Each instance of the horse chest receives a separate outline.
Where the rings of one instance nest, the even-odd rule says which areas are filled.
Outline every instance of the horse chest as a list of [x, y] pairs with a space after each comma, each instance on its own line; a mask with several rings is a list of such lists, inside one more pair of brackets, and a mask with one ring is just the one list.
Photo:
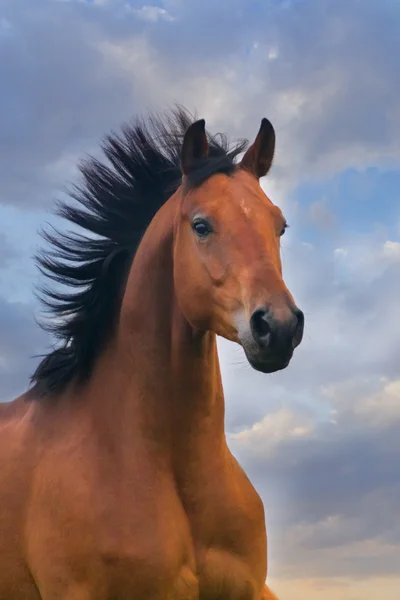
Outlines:
[[208, 548], [202, 554], [204, 555], [198, 561], [199, 598], [202, 600], [259, 600], [259, 596], [258, 589], [260, 585], [253, 573], [252, 567], [242, 558], [230, 552], [214, 548]]
[[137, 600], [153, 598], [157, 600], [213, 600], [259, 600], [261, 588], [265, 579], [258, 576], [256, 565], [251, 565], [247, 559], [229, 550], [212, 547], [198, 546], [197, 551], [185, 554], [168, 549], [168, 541], [158, 537], [159, 547], [148, 552], [143, 546], [136, 548], [125, 546], [110, 552], [102, 552], [101, 563], [105, 571], [110, 597], [120, 600]]
[[232, 489], [218, 490], [202, 496], [199, 492], [194, 506], [186, 507], [179, 493], [165, 494], [160, 490], [155, 507], [148, 505], [147, 510], [125, 512], [124, 523], [116, 510], [107, 518], [103, 541], [100, 546], [101, 562], [105, 569], [113, 596], [121, 600], [148, 598], [175, 600], [259, 600], [261, 588], [265, 580], [266, 553], [264, 539], [263, 514], [259, 511], [260, 505], [254, 502], [252, 488], [241, 489], [240, 502]]
[[199, 599], [204, 600], [258, 600], [266, 577], [266, 564], [267, 558], [264, 508], [259, 496], [246, 476], [235, 460], [231, 456], [227, 469], [209, 471], [206, 479], [199, 478], [192, 490], [192, 502], [186, 498], [184, 502], [190, 526], [196, 557], [196, 566], [199, 584]]
[[[34, 558], [33, 571], [43, 598], [61, 597], [58, 589], [84, 580], [93, 597], [105, 600], [258, 600], [265, 577], [266, 552], [263, 508], [259, 498], [250, 483], [234, 462], [221, 472], [200, 468], [181, 486], [169, 471], [157, 472], [154, 467], [140, 471], [140, 479], [133, 474], [121, 473], [110, 479], [94, 476], [95, 469], [84, 468], [83, 461], [74, 470], [74, 487], [61, 468], [59, 479], [53, 477], [52, 495], [40, 493], [36, 499], [32, 524], [34, 541], [31, 545], [31, 553]], [[76, 476], [81, 468], [80, 486]]]

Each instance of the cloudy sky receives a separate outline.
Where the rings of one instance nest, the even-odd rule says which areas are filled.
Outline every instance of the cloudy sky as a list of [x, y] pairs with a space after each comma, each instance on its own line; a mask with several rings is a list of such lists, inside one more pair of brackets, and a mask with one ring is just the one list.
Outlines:
[[39, 310], [32, 291], [37, 275], [31, 258], [39, 242], [38, 228], [52, 218], [51, 211], [65, 184], [74, 178], [77, 159], [87, 152], [96, 154], [101, 136], [138, 113], [168, 108], [178, 101], [206, 120], [210, 131], [226, 131], [231, 138], [254, 136], [264, 115], [272, 120], [277, 132], [277, 155], [271, 175], [262, 183], [272, 200], [282, 208], [291, 226], [283, 240], [284, 275], [306, 317], [306, 336], [287, 371], [265, 377], [248, 368], [240, 349], [220, 341], [230, 445], [264, 498], [268, 517], [271, 583], [282, 599], [398, 600], [400, 587], [400, 322], [398, 304], [400, 293], [400, 3], [395, 0], [161, 0], [147, 3], [123, 0], [0, 0], [0, 401], [9, 400], [25, 389], [38, 355], [51, 343], [34, 322]]

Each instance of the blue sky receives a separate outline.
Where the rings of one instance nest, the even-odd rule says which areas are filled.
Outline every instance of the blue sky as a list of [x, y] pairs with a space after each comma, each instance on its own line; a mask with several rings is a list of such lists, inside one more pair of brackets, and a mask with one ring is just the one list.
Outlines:
[[363, 600], [398, 599], [400, 542], [398, 521], [400, 490], [400, 323], [397, 299], [400, 295], [400, 87], [398, 60], [400, 53], [400, 4], [392, 0], [254, 0], [167, 0], [147, 3], [118, 0], [0, 0], [0, 401], [7, 401], [23, 391], [37, 359], [31, 357], [47, 349], [52, 342], [35, 324], [39, 308], [32, 289], [38, 277], [31, 257], [40, 243], [37, 231], [47, 222], [56, 222], [51, 213], [66, 184], [75, 179], [77, 161], [87, 153], [98, 153], [102, 135], [150, 109], [167, 109], [177, 101], [206, 119], [209, 130], [226, 132], [231, 139], [254, 136], [264, 115], [273, 121], [277, 134], [276, 159], [271, 173], [262, 183], [272, 200], [282, 208], [290, 224], [282, 249], [285, 279], [306, 315], [306, 336], [288, 370], [266, 378], [246, 366], [241, 349], [220, 341], [230, 445], [263, 496], [267, 510], [270, 539], [271, 577], [281, 598]]

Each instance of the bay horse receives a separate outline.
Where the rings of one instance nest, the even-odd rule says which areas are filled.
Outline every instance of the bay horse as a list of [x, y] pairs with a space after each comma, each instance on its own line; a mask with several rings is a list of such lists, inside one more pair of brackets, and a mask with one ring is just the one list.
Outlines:
[[74, 226], [67, 233], [44, 232], [49, 247], [38, 255], [39, 268], [57, 284], [42, 289], [42, 298], [52, 317], [47, 323], [59, 342], [41, 361], [25, 394], [0, 408], [0, 600], [270, 600], [275, 597], [267, 585], [267, 548], [264, 508], [260, 497], [227, 447], [224, 425], [224, 399], [217, 350], [217, 334], [241, 345], [252, 368], [267, 374], [285, 368], [302, 338], [304, 319], [282, 279], [280, 239], [287, 225], [282, 213], [264, 193], [258, 181], [272, 166], [276, 137], [270, 121], [263, 119], [254, 144], [229, 145], [225, 136], [209, 136], [203, 119], [195, 121], [183, 108], [139, 120], [106, 137], [102, 145], [107, 160], [88, 158], [80, 164], [82, 182], [73, 187], [70, 200], [60, 203], [58, 213]]

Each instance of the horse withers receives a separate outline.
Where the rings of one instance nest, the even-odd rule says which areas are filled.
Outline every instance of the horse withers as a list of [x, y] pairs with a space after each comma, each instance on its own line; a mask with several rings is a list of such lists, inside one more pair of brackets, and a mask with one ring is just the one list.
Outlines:
[[242, 346], [251, 366], [267, 374], [286, 367], [302, 338], [304, 319], [283, 281], [280, 254], [280, 238], [286, 227], [284, 216], [260, 188], [259, 179], [268, 173], [274, 156], [275, 136], [271, 123], [264, 118], [255, 141], [246, 151], [244, 142], [229, 147], [225, 137], [208, 136], [203, 119], [193, 122], [182, 108], [169, 115], [137, 122], [106, 138], [103, 147], [108, 163], [90, 159], [81, 164], [82, 184], [73, 188], [71, 201], [60, 206], [59, 213], [84, 231], [44, 234], [51, 246], [38, 255], [40, 269], [58, 284], [45, 290], [43, 299], [52, 316], [47, 324], [59, 341], [57, 348], [44, 357], [33, 376], [30, 390], [10, 404], [0, 404], [0, 599], [4, 600], [270, 600], [275, 597], [267, 586], [267, 547], [264, 510], [260, 497], [227, 447], [224, 423], [224, 400], [216, 343], [217, 334]]

